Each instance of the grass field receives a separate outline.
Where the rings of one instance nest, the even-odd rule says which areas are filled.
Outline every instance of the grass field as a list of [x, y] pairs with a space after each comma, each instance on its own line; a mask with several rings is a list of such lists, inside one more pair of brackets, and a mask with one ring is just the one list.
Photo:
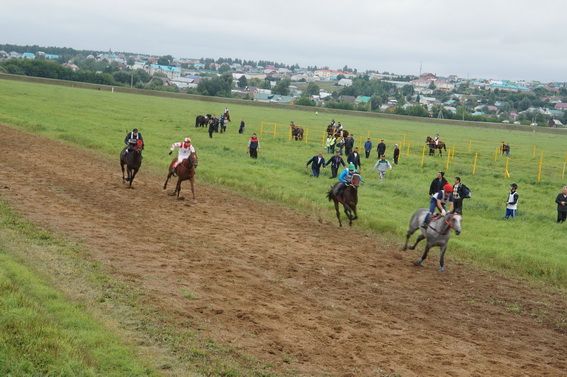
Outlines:
[[[564, 183], [563, 174], [567, 137], [560, 135], [404, 121], [348, 115], [317, 114], [313, 112], [230, 104], [233, 121], [227, 134], [208, 137], [206, 130], [193, 128], [195, 115], [211, 112], [218, 114], [225, 108], [220, 103], [133, 95], [0, 80], [0, 122], [93, 150], [117, 159], [125, 133], [135, 127], [140, 128], [146, 142], [145, 159], [140, 175], [149, 170], [166, 174], [169, 145], [187, 135], [192, 137], [200, 158], [198, 180], [230, 187], [248, 196], [277, 201], [335, 222], [334, 212], [324, 195], [332, 181], [327, 178], [329, 173], [318, 179], [311, 178], [305, 164], [310, 157], [322, 150], [322, 135], [332, 116], [354, 134], [359, 146], [369, 134], [376, 145], [376, 138], [384, 138], [388, 146], [387, 154], [391, 156], [392, 144], [404, 142], [401, 163], [380, 183], [371, 168], [375, 160], [375, 151], [371, 159], [363, 161], [363, 173], [366, 183], [360, 190], [358, 227], [362, 227], [402, 242], [409, 217], [416, 208], [428, 206], [428, 187], [437, 170], [446, 170], [448, 178], [460, 175], [473, 192], [473, 198], [464, 202], [463, 234], [451, 240], [448, 253], [449, 262], [455, 255], [487, 267], [562, 287], [567, 287], [567, 255], [563, 250], [567, 239], [566, 224], [556, 225], [554, 199]], [[422, 150], [424, 137], [438, 132], [450, 148], [456, 148], [448, 169], [446, 159], [426, 157], [422, 168]], [[254, 131], [259, 132], [263, 123], [269, 129], [268, 123], [279, 123], [276, 136], [262, 134], [260, 156], [256, 162], [246, 155], [247, 137]], [[518, 217], [512, 221], [502, 220], [510, 182], [518, 182], [520, 198]], [[308, 143], [288, 142], [286, 126], [290, 120], [308, 129]], [[510, 179], [504, 177], [505, 160], [493, 153], [502, 140], [510, 143], [512, 154], [509, 164]], [[238, 135], [235, 129], [242, 118], [247, 124], [245, 135]], [[543, 152], [541, 182], [537, 182], [538, 164]], [[477, 157], [476, 175], [471, 175], [475, 153]], [[197, 195], [207, 195], [197, 183]]]
[[38, 249], [51, 249], [59, 243], [48, 234], [18, 219], [0, 202], [0, 275], [0, 355], [0, 376], [116, 376], [123, 375], [136, 376], [157, 375], [153, 371], [137, 358], [130, 346], [126, 346], [123, 341], [110, 330], [89, 315], [85, 309], [68, 301], [65, 297], [9, 253], [7, 249], [24, 248], [32, 252]]

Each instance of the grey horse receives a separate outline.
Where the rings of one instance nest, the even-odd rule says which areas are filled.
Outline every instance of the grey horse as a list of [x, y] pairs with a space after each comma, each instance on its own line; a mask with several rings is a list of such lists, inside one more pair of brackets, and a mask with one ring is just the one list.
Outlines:
[[440, 246], [440, 265], [439, 272], [445, 272], [444, 257], [451, 230], [452, 228], [458, 236], [461, 232], [461, 216], [457, 214], [448, 213], [444, 216], [431, 220], [427, 229], [421, 227], [429, 209], [421, 208], [416, 211], [411, 217], [408, 230], [406, 236], [406, 241], [403, 250], [407, 250], [409, 238], [416, 230], [420, 229], [421, 233], [417, 238], [415, 243], [408, 248], [412, 251], [421, 240], [426, 239], [427, 243], [423, 255], [413, 263], [418, 266], [422, 266], [423, 262], [426, 258], [431, 247], [436, 246]]

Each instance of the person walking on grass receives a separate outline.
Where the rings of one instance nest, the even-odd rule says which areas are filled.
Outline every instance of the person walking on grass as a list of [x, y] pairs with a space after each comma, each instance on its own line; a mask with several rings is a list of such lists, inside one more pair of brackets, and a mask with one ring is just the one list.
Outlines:
[[386, 149], [386, 144], [384, 143], [384, 139], [381, 139], [379, 144], [377, 146], [377, 156], [378, 160], [382, 155], [385, 155]]
[[367, 159], [369, 158], [372, 148], [372, 143], [371, 138], [368, 138], [364, 145], [365, 157]]
[[558, 194], [555, 201], [557, 204], [557, 213], [558, 211], [557, 219], [557, 223], [564, 223], [567, 218], [567, 186], [562, 187], [562, 192]]
[[400, 152], [400, 150], [397, 143], [396, 145], [395, 143], [394, 148], [393, 154], [394, 164], [396, 164], [397, 165], [399, 160]]
[[508, 195], [505, 218], [506, 219], [514, 218], [516, 215], [517, 208], [519, 196], [517, 192], [518, 185], [516, 183], [512, 183], [510, 186], [510, 192]]
[[347, 163], [353, 163], [356, 169], [359, 170], [361, 169], [361, 163], [360, 154], [358, 150], [358, 147], [355, 147], [353, 151], [350, 152], [347, 157]]
[[332, 179], [337, 178], [338, 172], [339, 167], [341, 166], [346, 167], [346, 165], [338, 150], [337, 149], [334, 156], [333, 156], [326, 162], [325, 167], [330, 164], [331, 166], [331, 175], [330, 179]]
[[260, 147], [259, 140], [256, 135], [256, 133], [253, 133], [248, 142], [248, 146], [250, 157], [254, 159], [257, 159], [258, 155], [258, 151]]
[[320, 174], [320, 169], [325, 166], [325, 160], [322, 153], [318, 153], [320, 154], [314, 156], [307, 162], [306, 166], [312, 165], [311, 166], [312, 172], [312, 176], [318, 178]]
[[384, 179], [385, 175], [387, 171], [392, 169], [392, 166], [388, 160], [386, 160], [384, 155], [383, 154], [379, 160], [378, 160], [374, 166], [374, 169], [378, 172], [380, 180]]

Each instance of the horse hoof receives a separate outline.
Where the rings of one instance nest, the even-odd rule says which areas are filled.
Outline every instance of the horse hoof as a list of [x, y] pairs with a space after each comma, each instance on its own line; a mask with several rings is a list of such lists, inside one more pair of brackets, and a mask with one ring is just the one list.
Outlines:
[[440, 267], [438, 271], [441, 272], [445, 272], [445, 267]]
[[414, 263], [415, 266], [423, 267], [423, 264], [422, 260], [416, 260]]
[[178, 197], [177, 200], [185, 200], [185, 197]]

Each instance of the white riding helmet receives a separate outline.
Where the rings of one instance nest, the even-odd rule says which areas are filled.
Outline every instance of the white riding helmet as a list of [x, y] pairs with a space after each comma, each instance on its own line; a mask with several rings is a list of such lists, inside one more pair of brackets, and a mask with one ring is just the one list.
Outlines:
[[185, 143], [191, 143], [191, 139], [188, 137], [187, 136], [184, 140]]

